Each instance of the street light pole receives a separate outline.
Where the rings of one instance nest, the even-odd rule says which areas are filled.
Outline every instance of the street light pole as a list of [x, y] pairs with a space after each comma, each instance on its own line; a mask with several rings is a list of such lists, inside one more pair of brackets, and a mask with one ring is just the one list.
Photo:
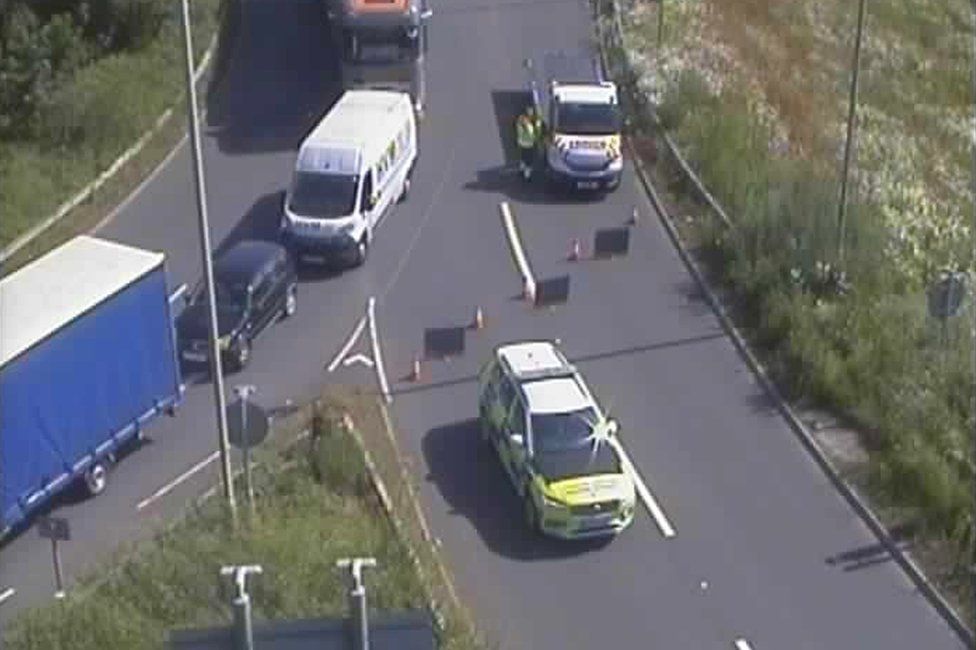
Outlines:
[[199, 131], [190, 17], [188, 0], [181, 0], [186, 62], [186, 78], [191, 149], [193, 161], [199, 222], [200, 243], [208, 310], [208, 326], [210, 369], [213, 382], [218, 431], [218, 446], [221, 463], [222, 486], [234, 525], [238, 519], [232, 481], [229, 448], [229, 440], [218, 334], [217, 317], [204, 176]]
[[849, 95], [849, 107], [847, 121], [847, 129], [844, 152], [843, 165], [838, 210], [838, 263], [843, 263], [845, 254], [845, 244], [847, 188], [857, 101], [859, 79], [860, 57], [864, 17], [866, 0], [859, 0], [852, 77]]
[[[971, 518], [970, 542], [972, 553], [970, 572], [972, 592], [971, 596], [974, 600], [974, 612], [976, 612], [976, 281], [971, 277], [970, 286], [973, 293], [970, 303], [972, 314], [971, 348], [974, 392], [970, 416], [973, 421], [972, 443], [973, 451], [972, 465], [973, 469], [973, 498]], [[970, 62], [973, 102], [970, 129], [972, 159], [972, 195], [974, 206], [973, 223], [970, 234], [972, 249], [972, 257], [970, 261], [970, 271], [976, 264], [976, 0], [971, 1], [973, 22], [972, 57]], [[973, 620], [973, 629], [976, 629], [976, 620]]]

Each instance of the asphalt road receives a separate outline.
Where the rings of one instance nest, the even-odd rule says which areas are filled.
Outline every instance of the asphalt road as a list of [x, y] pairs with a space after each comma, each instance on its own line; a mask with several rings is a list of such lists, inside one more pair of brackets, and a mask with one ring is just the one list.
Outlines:
[[[421, 129], [421, 154], [410, 199], [386, 219], [365, 267], [346, 274], [302, 278], [298, 316], [273, 327], [257, 342], [250, 368], [227, 383], [255, 383], [260, 401], [270, 408], [311, 395], [322, 381], [372, 381], [361, 369], [323, 370], [360, 318], [367, 297], [376, 295], [379, 330], [394, 395], [393, 413], [404, 451], [419, 474], [423, 504], [464, 596], [490, 633], [506, 648], [730, 648], [741, 637], [754, 649], [962, 648], [962, 644], [894, 564], [875, 554], [876, 541], [813, 463], [757, 386], [704, 302], [628, 173], [620, 190], [599, 201], [564, 200], [522, 185], [512, 173], [510, 125], [524, 85], [520, 61], [538, 48], [574, 47], [590, 43], [589, 14], [582, 0], [454, 0], [434, 5], [428, 73], [428, 113]], [[643, 509], [632, 527], [612, 543], [558, 544], [531, 539], [523, 530], [518, 506], [494, 460], [475, 440], [475, 373], [494, 345], [509, 340], [558, 337], [622, 427], [622, 443], [678, 532], [666, 540]], [[300, 136], [337, 96], [328, 40], [316, 3], [309, 0], [252, 0], [245, 2], [237, 43], [212, 111], [204, 145], [214, 242], [270, 234]], [[142, 538], [216, 476], [214, 464], [139, 511], [135, 505], [213, 452], [215, 445], [210, 386], [195, 381], [178, 416], [156, 422], [150, 443], [116, 466], [108, 492], [97, 500], [63, 504], [58, 511], [72, 522], [74, 538], [64, 549], [66, 572], [73, 576], [122, 542]], [[189, 153], [184, 146], [100, 234], [169, 253], [173, 286], [200, 275]], [[29, 530], [0, 550], [0, 588], [15, 586], [18, 595], [0, 606], [0, 618], [51, 596], [49, 548]], [[515, 298], [521, 288], [497, 213], [499, 200], [510, 200], [535, 275], [571, 274], [571, 295], [568, 304], [536, 311]], [[632, 231], [631, 254], [613, 261], [563, 262], [572, 237], [581, 237], [588, 249], [595, 227], [623, 224], [635, 204], [645, 217]], [[466, 325], [476, 305], [485, 309], [487, 329], [467, 332], [463, 354], [425, 364], [422, 383], [403, 381], [414, 355], [423, 352], [425, 330]]]

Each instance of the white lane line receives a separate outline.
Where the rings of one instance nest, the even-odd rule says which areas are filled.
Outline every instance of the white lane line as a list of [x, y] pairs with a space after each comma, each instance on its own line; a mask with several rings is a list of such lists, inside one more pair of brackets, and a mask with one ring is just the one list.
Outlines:
[[8, 600], [15, 595], [16, 591], [14, 588], [8, 588], [0, 592], [0, 604], [1, 604]]
[[373, 359], [376, 365], [376, 370], [382, 393], [387, 404], [393, 403], [389, 388], [385, 371], [377, 332], [377, 328], [375, 314], [375, 298], [371, 296], [369, 299], [367, 313], [369, 323], [373, 354]]
[[159, 489], [150, 496], [139, 502], [136, 506], [137, 510], [141, 510], [167, 494], [180, 484], [215, 460], [219, 457], [219, 450], [214, 452], [182, 474]]
[[328, 373], [333, 372], [352, 347], [360, 335], [367, 322], [367, 317], [365, 314], [359, 321], [351, 335], [339, 352], [335, 356], [327, 368]]
[[736, 650], [753, 650], [749, 644], [745, 639], [741, 638], [736, 639], [734, 643]]
[[633, 463], [620, 442], [615, 439], [610, 440], [618, 452], [625, 470], [631, 477], [635, 484], [636, 489], [640, 498], [660, 529], [664, 537], [669, 538], [676, 536], [676, 532], [666, 515], [644, 482]]
[[525, 288], [529, 291], [532, 296], [535, 292], [535, 281], [530, 268], [515, 226], [514, 221], [508, 202], [500, 202], [500, 209], [507, 236], [520, 273], [525, 284]]

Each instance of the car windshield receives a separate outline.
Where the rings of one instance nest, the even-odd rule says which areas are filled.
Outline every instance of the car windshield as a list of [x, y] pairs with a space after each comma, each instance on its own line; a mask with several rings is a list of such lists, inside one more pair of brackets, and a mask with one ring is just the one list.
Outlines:
[[619, 109], [616, 105], [604, 104], [559, 103], [557, 111], [555, 128], [558, 133], [570, 135], [612, 135], [620, 132], [621, 125], [621, 117]]
[[[215, 286], [214, 284], [217, 306], [236, 307], [240, 307], [246, 304], [248, 296], [246, 284], [238, 282], [223, 280], [215, 277]], [[191, 301], [194, 304], [200, 303], [201, 304], [206, 302], [206, 285], [202, 282], [195, 287]]]
[[533, 449], [537, 453], [555, 452], [577, 449], [592, 444], [592, 437], [593, 427], [597, 420], [597, 414], [591, 406], [583, 409], [566, 413], [538, 414], [532, 414], [531, 420]]
[[410, 39], [402, 28], [375, 29], [363, 29], [347, 36], [345, 52], [345, 58], [348, 62], [357, 63], [391, 63], [408, 61], [414, 59], [420, 53], [416, 46], [417, 39]]
[[308, 172], [296, 172], [288, 207], [295, 214], [322, 219], [333, 219], [343, 217], [353, 213], [359, 176], [353, 175], [327, 174]]

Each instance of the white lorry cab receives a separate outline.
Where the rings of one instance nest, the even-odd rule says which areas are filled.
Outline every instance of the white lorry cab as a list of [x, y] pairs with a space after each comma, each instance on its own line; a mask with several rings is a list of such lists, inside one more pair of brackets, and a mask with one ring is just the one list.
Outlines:
[[364, 262], [375, 230], [392, 205], [405, 197], [409, 191], [411, 174], [418, 154], [416, 122], [410, 98], [406, 93], [375, 90], [352, 90], [346, 92], [300, 145], [293, 177], [284, 199], [281, 229], [284, 242], [299, 261], [359, 265]]
[[545, 151], [545, 168], [550, 179], [568, 188], [579, 190], [609, 190], [618, 186], [623, 168], [621, 145], [622, 118], [616, 85], [604, 77], [597, 59], [586, 52], [572, 53], [559, 51], [546, 53], [525, 61], [530, 74], [529, 85], [534, 104], [546, 126]]

